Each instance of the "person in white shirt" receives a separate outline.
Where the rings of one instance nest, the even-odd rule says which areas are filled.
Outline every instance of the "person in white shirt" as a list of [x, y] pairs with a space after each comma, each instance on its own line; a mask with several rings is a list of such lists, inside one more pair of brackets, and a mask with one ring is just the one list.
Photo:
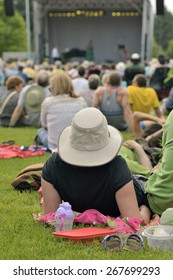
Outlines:
[[74, 78], [72, 81], [74, 89], [75, 94], [79, 96], [81, 91], [84, 91], [89, 89], [89, 85], [88, 81], [85, 77], [85, 68], [83, 66], [79, 66], [78, 69], [78, 77]]
[[53, 46], [52, 53], [52, 60], [54, 64], [56, 62], [54, 61], [60, 60], [60, 56], [58, 48], [55, 46], [54, 48]]

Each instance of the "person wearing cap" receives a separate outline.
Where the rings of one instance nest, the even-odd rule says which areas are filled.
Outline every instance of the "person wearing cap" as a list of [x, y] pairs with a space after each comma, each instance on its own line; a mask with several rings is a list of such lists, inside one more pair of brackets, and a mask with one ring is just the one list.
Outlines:
[[[121, 76], [116, 73], [112, 73], [106, 77], [105, 84], [103, 87], [98, 87], [98, 88], [95, 92], [95, 94], [93, 100], [92, 106], [97, 108], [101, 110], [101, 111], [106, 117], [109, 125], [111, 125], [115, 127], [121, 131], [129, 129], [133, 132], [133, 117], [131, 109], [128, 102], [128, 93], [126, 88], [121, 87]], [[105, 75], [108, 75], [106, 74], [101, 78], [103, 79]]]
[[74, 211], [82, 212], [88, 209], [95, 209], [99, 211], [103, 214], [115, 217], [122, 215], [122, 217], [131, 217], [144, 219], [147, 223], [150, 219], [150, 213], [146, 196], [138, 183], [133, 184], [132, 175], [125, 161], [121, 156], [117, 155], [120, 149], [122, 142], [122, 134], [115, 128], [108, 125], [105, 116], [96, 108], [89, 107], [81, 110], [75, 115], [70, 126], [67, 126], [61, 133], [58, 140], [57, 148], [58, 152], [54, 152], [50, 158], [46, 162], [43, 167], [41, 183], [43, 191], [43, 195], [44, 205], [43, 203], [44, 215], [56, 211], [62, 200], [67, 201], [71, 204]]
[[137, 53], [133, 53], [131, 56], [131, 62], [126, 65], [124, 72], [124, 79], [127, 83], [127, 85], [131, 85], [134, 77], [137, 74], [145, 74], [145, 65], [141, 63], [141, 59], [139, 54]]
[[18, 101], [17, 105], [11, 117], [10, 121], [9, 126], [15, 126], [15, 125], [23, 111], [25, 114], [25, 125], [30, 126], [40, 127], [40, 120], [41, 104], [46, 96], [48, 95], [49, 76], [48, 73], [44, 70], [40, 70], [37, 74], [36, 82], [29, 85], [26, 85], [21, 92]]

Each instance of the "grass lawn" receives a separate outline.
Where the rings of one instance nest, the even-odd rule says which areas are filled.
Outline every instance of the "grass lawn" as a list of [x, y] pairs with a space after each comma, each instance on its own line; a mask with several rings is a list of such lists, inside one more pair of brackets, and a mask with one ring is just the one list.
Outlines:
[[[19, 171], [29, 165], [46, 161], [46, 160], [50, 155], [49, 153], [42, 156], [29, 157], [22, 159], [18, 158], [8, 159], [0, 159], [0, 244], [0, 259], [3, 260], [72, 260], [140, 260], [152, 260], [173, 259], [173, 251], [167, 251], [153, 250], [149, 248], [145, 241], [144, 249], [138, 252], [132, 253], [126, 250], [117, 253], [109, 251], [105, 251], [102, 247], [100, 243], [91, 243], [89, 244], [77, 243], [59, 238], [55, 238], [52, 234], [52, 229], [35, 221], [32, 216], [32, 213], [38, 213], [42, 210], [39, 204], [40, 196], [37, 192], [25, 192], [21, 193], [13, 189], [10, 182], [15, 178]], [[0, 142], [11, 140], [15, 141], [16, 145], [23, 145], [28, 146], [34, 143], [34, 138], [36, 134], [36, 128], [4, 128], [0, 127]], [[124, 139], [129, 139], [129, 134], [124, 132]]]

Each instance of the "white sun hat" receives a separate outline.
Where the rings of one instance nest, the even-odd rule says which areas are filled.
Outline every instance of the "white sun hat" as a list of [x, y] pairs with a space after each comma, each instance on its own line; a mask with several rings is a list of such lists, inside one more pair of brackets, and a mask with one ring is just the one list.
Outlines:
[[105, 117], [100, 110], [95, 108], [90, 107], [81, 110], [76, 114], [72, 122], [72, 125], [65, 128], [61, 133], [59, 137], [58, 144], [58, 153], [62, 160], [72, 165], [87, 167], [104, 165], [112, 160], [117, 154], [121, 146], [122, 142], [122, 136], [118, 129], [108, 125]]

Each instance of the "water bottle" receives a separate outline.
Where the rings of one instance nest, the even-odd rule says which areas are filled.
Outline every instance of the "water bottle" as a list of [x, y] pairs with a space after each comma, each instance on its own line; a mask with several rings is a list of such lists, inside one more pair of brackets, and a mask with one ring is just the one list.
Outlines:
[[64, 202], [60, 204], [58, 209], [57, 210], [55, 214], [56, 226], [56, 232], [61, 231], [67, 230], [71, 230], [73, 225], [74, 217], [74, 215], [71, 206], [68, 202]]

